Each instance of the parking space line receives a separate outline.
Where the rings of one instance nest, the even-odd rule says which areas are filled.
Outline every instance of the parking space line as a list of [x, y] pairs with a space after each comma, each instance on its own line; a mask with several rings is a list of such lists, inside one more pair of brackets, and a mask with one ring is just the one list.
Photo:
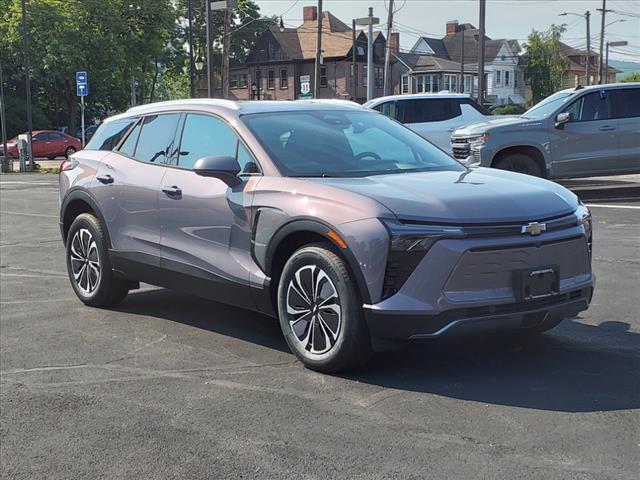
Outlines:
[[586, 206], [590, 208], [603, 208], [624, 209], [635, 209], [640, 210], [640, 206], [619, 205], [601, 204], [587, 204]]
[[28, 213], [24, 212], [6, 211], [0, 211], [0, 214], [16, 215], [27, 216], [41, 217], [50, 218], [58, 218], [58, 215], [48, 215], [44, 214]]

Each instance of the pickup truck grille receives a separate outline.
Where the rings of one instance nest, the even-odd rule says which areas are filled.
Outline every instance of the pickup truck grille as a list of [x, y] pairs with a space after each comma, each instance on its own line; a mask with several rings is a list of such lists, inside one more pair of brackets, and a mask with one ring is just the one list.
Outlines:
[[469, 143], [467, 138], [453, 138], [451, 144], [453, 152], [454, 158], [461, 160], [465, 160], [470, 154], [470, 148]]

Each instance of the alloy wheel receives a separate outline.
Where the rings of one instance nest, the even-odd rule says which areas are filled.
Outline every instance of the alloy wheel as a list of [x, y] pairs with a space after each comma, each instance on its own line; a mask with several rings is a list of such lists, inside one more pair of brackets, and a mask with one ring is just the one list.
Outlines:
[[77, 230], [72, 238], [69, 252], [71, 268], [78, 289], [85, 295], [91, 295], [96, 289], [99, 283], [101, 272], [100, 258], [96, 242], [91, 232], [85, 228]]
[[288, 321], [295, 338], [301, 347], [312, 354], [319, 355], [326, 353], [334, 346], [339, 337], [342, 321], [340, 301], [336, 287], [326, 272], [316, 265], [305, 265], [296, 271], [289, 283], [287, 289], [286, 300]]

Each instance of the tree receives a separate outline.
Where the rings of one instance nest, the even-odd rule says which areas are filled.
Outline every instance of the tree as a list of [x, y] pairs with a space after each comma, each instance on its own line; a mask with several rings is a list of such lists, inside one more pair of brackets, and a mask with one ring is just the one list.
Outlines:
[[620, 84], [621, 83], [625, 83], [640, 82], [640, 72], [632, 72], [628, 74], [619, 79]]
[[537, 103], [562, 88], [564, 73], [567, 67], [567, 61], [560, 56], [560, 37], [566, 30], [566, 25], [552, 25], [546, 32], [532, 31], [525, 45], [527, 64], [524, 69], [526, 77], [530, 83], [533, 96], [533, 103]]

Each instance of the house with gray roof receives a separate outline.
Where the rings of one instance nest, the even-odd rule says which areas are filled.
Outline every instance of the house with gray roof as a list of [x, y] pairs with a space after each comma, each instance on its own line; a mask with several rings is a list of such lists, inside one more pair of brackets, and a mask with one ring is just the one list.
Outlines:
[[[415, 93], [447, 91], [465, 93], [477, 96], [478, 74], [479, 30], [469, 23], [460, 24], [455, 20], [446, 23], [446, 35], [441, 39], [426, 37], [420, 37], [408, 53], [394, 53], [397, 63], [395, 75], [397, 79], [396, 93]], [[517, 40], [507, 39], [494, 40], [485, 36], [485, 65], [484, 70], [486, 90], [485, 95], [486, 103], [496, 105], [515, 103], [520, 104], [525, 103], [525, 90], [523, 68], [520, 59], [521, 48]], [[461, 65], [464, 69], [464, 77], [461, 79]]]

